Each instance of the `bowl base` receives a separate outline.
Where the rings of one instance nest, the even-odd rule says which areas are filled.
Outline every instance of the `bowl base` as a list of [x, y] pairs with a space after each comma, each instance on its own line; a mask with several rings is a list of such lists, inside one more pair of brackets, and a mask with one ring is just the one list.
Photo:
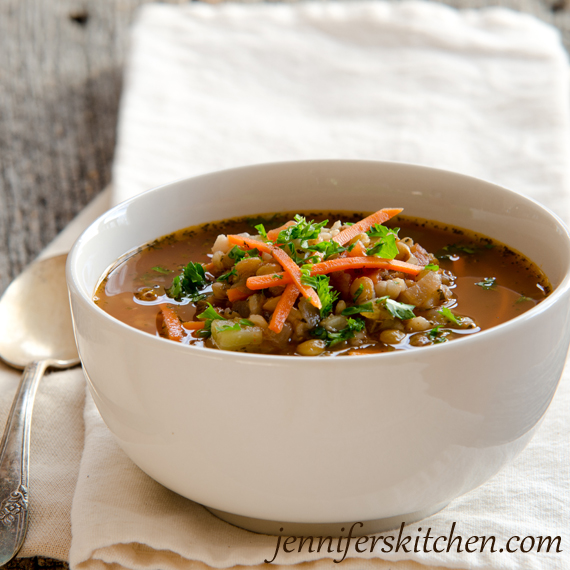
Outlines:
[[255, 518], [233, 514], [208, 507], [204, 507], [211, 513], [222, 520], [242, 529], [261, 534], [291, 536], [328, 536], [337, 537], [350, 535], [356, 537], [398, 529], [403, 524], [408, 525], [428, 517], [438, 512], [447, 506], [449, 502], [444, 502], [429, 508], [406, 514], [373, 520], [332, 523], [306, 523], [282, 522]]

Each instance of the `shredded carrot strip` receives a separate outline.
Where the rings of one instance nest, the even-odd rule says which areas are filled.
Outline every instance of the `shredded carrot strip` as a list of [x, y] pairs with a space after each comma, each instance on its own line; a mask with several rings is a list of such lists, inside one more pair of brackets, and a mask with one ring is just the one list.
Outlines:
[[185, 329], [190, 330], [199, 330], [205, 327], [205, 322], [203, 321], [188, 321], [183, 323], [182, 324], [182, 325]]
[[322, 306], [319, 298], [315, 290], [301, 283], [301, 270], [297, 265], [282, 249], [260, 241], [251, 238], [234, 235], [227, 235], [229, 242], [240, 246], [247, 249], [256, 248], [260, 250], [271, 254], [281, 265], [290, 278], [288, 282], [292, 281], [299, 289], [302, 295], [308, 299], [312, 305], [320, 309]]
[[402, 212], [403, 208], [386, 208], [380, 210], [338, 233], [332, 240], [343, 246], [359, 234], [365, 232], [374, 225], [383, 223]]
[[177, 314], [169, 307], [165, 304], [160, 305], [164, 324], [168, 338], [171, 340], [179, 342], [183, 339], [184, 335], [183, 327]]
[[319, 309], [323, 306], [315, 290], [311, 287], [302, 284], [301, 279], [301, 270], [293, 260], [282, 250], [280, 248], [274, 247], [272, 253], [273, 257], [278, 260], [285, 270], [291, 277], [293, 281], [305, 298], [307, 298], [312, 305]]
[[300, 291], [294, 283], [289, 283], [285, 289], [278, 302], [274, 311], [269, 325], [269, 329], [276, 333], [281, 332], [284, 324], [293, 306], [299, 295]]
[[271, 230], [267, 232], [267, 236], [270, 241], [275, 241], [278, 237], [278, 236], [281, 231], [286, 229], [291, 226], [296, 224], [296, 222], [292, 220], [290, 220], [283, 225], [277, 228]]
[[272, 254], [272, 246], [264, 242], [256, 240], [250, 237], [246, 237], [237, 235], [228, 235], [227, 237], [230, 244], [238, 245], [244, 249], [257, 249], [262, 252], [268, 253]]
[[245, 299], [253, 294], [253, 291], [247, 287], [243, 286], [237, 286], [227, 290], [227, 295], [230, 302], [234, 302]]
[[210, 272], [214, 269], [214, 264], [212, 261], [211, 263], [203, 264], [203, 267], [205, 271]]
[[[396, 260], [387, 260], [370, 256], [371, 257], [349, 257], [330, 260], [313, 265], [310, 275], [326, 274], [338, 271], [353, 269], [387, 269], [397, 271], [411, 275], [416, 275], [423, 270], [423, 266], [415, 265]], [[281, 273], [275, 273], [266, 275], [256, 276], [248, 278], [247, 285], [250, 290], [257, 290], [280, 285], [285, 285], [291, 282], [291, 278], [287, 274]]]

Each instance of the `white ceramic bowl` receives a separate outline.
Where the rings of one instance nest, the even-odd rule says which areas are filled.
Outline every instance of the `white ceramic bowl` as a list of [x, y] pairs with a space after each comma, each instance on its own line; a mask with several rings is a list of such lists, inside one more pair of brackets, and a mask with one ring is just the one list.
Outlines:
[[[569, 343], [570, 238], [562, 222], [542, 206], [514, 192], [480, 180], [453, 173], [408, 164], [338, 160], [266, 164], [217, 172], [159, 187], [115, 207], [93, 223], [77, 241], [68, 259], [68, 279], [77, 343], [89, 386], [101, 415], [129, 457], [149, 475], [167, 487], [214, 510], [221, 517], [251, 529], [278, 532], [277, 526], [298, 523], [370, 522], [363, 533], [419, 519], [488, 480], [526, 446], [550, 403], [562, 372]], [[224, 218], [278, 211], [371, 210], [404, 206], [404, 213], [467, 228], [491, 236], [528, 256], [542, 267], [554, 286], [554, 292], [535, 308], [506, 323], [470, 337], [424, 349], [346, 358], [306, 358], [234, 353], [191, 347], [154, 337], [123, 324], [95, 306], [91, 299], [102, 273], [125, 252], [179, 228]]]

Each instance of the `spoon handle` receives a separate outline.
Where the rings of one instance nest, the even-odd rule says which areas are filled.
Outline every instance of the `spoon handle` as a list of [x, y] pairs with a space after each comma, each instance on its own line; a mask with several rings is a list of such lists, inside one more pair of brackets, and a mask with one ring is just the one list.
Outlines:
[[12, 405], [0, 446], [0, 565], [4, 565], [15, 556], [23, 544], [27, 528], [28, 518], [28, 479], [30, 431], [34, 399], [40, 380], [49, 364], [47, 360], [29, 363], [25, 369]]

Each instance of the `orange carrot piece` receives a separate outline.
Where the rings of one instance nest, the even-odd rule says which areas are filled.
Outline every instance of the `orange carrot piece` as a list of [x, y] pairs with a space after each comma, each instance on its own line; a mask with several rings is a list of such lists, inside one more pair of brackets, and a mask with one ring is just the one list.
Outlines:
[[255, 240], [251, 238], [234, 235], [227, 235], [229, 242], [248, 249], [256, 248], [260, 250], [271, 254], [281, 265], [285, 271], [290, 277], [289, 281], [293, 281], [299, 289], [302, 295], [308, 299], [311, 304], [320, 309], [322, 305], [316, 291], [312, 288], [301, 283], [301, 270], [293, 260], [281, 249], [266, 243]]
[[284, 324], [300, 292], [297, 286], [293, 283], [289, 283], [280, 298], [274, 311], [269, 325], [269, 329], [276, 333], [281, 332]]
[[[370, 256], [371, 257], [349, 257], [330, 260], [313, 265], [311, 271], [311, 275], [325, 274], [351, 269], [387, 269], [397, 271], [411, 275], [416, 275], [423, 270], [423, 266], [415, 265], [396, 260], [387, 260]], [[291, 282], [291, 278], [287, 274], [281, 273], [273, 273], [260, 276], [255, 276], [248, 278], [247, 283], [248, 288], [252, 290], [257, 290], [280, 285], [285, 285]]]
[[203, 267], [205, 271], [210, 272], [214, 269], [214, 264], [212, 261], [211, 263], [203, 264]]
[[302, 276], [301, 271], [297, 264], [281, 249], [277, 247], [274, 247], [272, 253], [273, 257], [280, 263], [287, 273], [291, 276], [292, 280], [305, 298], [307, 298], [312, 305], [319, 309], [323, 308], [321, 302], [315, 290], [311, 287], [302, 284], [301, 279]]
[[257, 249], [262, 252], [268, 253], [272, 254], [272, 246], [264, 242], [256, 240], [250, 237], [246, 237], [237, 235], [228, 235], [227, 237], [230, 244], [238, 245], [244, 249]]
[[365, 232], [376, 224], [381, 224], [385, 222], [400, 213], [404, 209], [400, 208], [384, 208], [345, 229], [336, 235], [332, 240], [343, 246], [359, 234]]
[[227, 295], [230, 302], [234, 302], [245, 299], [252, 295], [254, 292], [248, 288], [244, 286], [237, 286], [227, 290]]
[[286, 229], [291, 226], [296, 224], [296, 222], [292, 220], [290, 220], [283, 225], [277, 228], [271, 230], [267, 232], [267, 236], [270, 241], [275, 241], [281, 231]]
[[183, 328], [187, 329], [188, 330], [199, 330], [205, 327], [205, 321], [188, 321], [183, 323], [182, 324]]
[[292, 282], [292, 278], [287, 274], [283, 272], [275, 273], [258, 276], [249, 277], [247, 280], [247, 285], [250, 290], [258, 290], [276, 286], [287, 285]]
[[169, 339], [174, 341], [181, 342], [184, 336], [184, 331], [182, 325], [178, 316], [172, 309], [165, 304], [160, 305], [163, 318], [164, 325], [166, 329], [167, 335]]
[[417, 275], [423, 270], [424, 266], [417, 265], [393, 259], [393, 260], [384, 259], [373, 256], [368, 256], [364, 257], [349, 257], [330, 260], [316, 264], [312, 268], [311, 273], [316, 272], [315, 274], [325, 274], [336, 271], [350, 269], [381, 268], [393, 270], [412, 275]]
[[367, 255], [366, 249], [365, 247], [360, 240], [359, 240], [348, 254], [349, 257], [366, 257]]

